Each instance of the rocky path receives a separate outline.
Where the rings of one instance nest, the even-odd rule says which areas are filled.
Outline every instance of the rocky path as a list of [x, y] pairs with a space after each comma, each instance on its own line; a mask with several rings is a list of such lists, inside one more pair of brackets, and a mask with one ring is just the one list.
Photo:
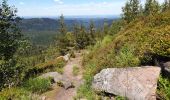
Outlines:
[[[64, 72], [63, 75], [67, 77], [70, 81], [72, 81], [74, 86], [75, 86], [74, 88], [70, 88], [66, 90], [64, 88], [60, 87], [57, 86], [57, 85], [53, 87], [53, 90], [48, 92], [49, 93], [44, 94], [46, 95], [46, 99], [44, 100], [73, 100], [73, 97], [76, 96], [77, 88], [83, 83], [82, 74], [82, 64], [81, 66], [82, 62], [82, 53], [75, 53], [76, 57], [75, 58], [71, 58], [69, 62], [68, 60], [68, 62], [64, 68]], [[74, 76], [73, 73], [73, 67], [76, 66], [79, 68], [79, 72], [77, 76]]]

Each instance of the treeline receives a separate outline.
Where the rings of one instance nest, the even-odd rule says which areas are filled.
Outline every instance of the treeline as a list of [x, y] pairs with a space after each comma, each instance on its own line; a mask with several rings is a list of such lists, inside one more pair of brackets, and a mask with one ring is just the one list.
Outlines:
[[102, 29], [98, 29], [95, 25], [93, 21], [94, 20], [91, 20], [88, 28], [87, 28], [82, 24], [80, 24], [76, 23], [73, 27], [72, 31], [67, 31], [67, 29], [66, 25], [64, 21], [64, 17], [65, 16], [61, 15], [59, 20], [60, 24], [60, 26], [59, 30], [58, 30], [60, 34], [57, 36], [56, 43], [56, 47], [57, 45], [60, 51], [61, 55], [65, 55], [68, 52], [74, 50], [81, 49], [85, 49], [87, 46], [94, 45], [98, 39], [100, 39], [106, 35], [109, 34], [108, 29], [109, 29], [109, 25], [106, 23], [105, 22]]
[[146, 0], [146, 2], [144, 6], [142, 6], [142, 3], [141, 5], [140, 0], [129, 0], [126, 4], [122, 11], [123, 11], [123, 15], [122, 18], [128, 23], [136, 19], [137, 18], [144, 16], [146, 17], [147, 16], [151, 15], [153, 16], [159, 13], [165, 12], [166, 11], [170, 9], [170, 0], [165, 0], [165, 1], [162, 5], [160, 4], [159, 3], [157, 0]]

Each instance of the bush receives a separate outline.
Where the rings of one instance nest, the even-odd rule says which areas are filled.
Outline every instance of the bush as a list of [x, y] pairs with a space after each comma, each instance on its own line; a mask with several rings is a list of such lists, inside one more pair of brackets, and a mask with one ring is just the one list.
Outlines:
[[24, 73], [25, 69], [24, 71], [24, 66], [17, 64], [16, 60], [12, 59], [8, 61], [0, 60], [0, 90], [3, 88], [14, 86], [18, 85], [19, 84], [20, 84], [24, 77]]
[[23, 86], [25, 89], [34, 93], [41, 93], [45, 92], [51, 88], [51, 81], [50, 77], [49, 79], [35, 78], [34, 79], [30, 78], [29, 80], [25, 82]]
[[66, 62], [62, 57], [58, 58], [57, 58], [53, 60], [48, 61], [44, 63], [39, 64], [32, 68], [33, 69], [28, 69], [27, 73], [26, 71], [27, 75], [26, 76], [28, 77], [36, 75], [44, 72], [55, 71], [56, 71], [62, 74], [63, 72], [63, 67], [65, 66]]
[[21, 88], [11, 88], [9, 89], [5, 89], [1, 91], [3, 92], [0, 92], [0, 100], [38, 100], [38, 96], [34, 95], [27, 91]]
[[76, 76], [77, 76], [79, 72], [79, 68], [77, 66], [73, 66], [73, 75]]

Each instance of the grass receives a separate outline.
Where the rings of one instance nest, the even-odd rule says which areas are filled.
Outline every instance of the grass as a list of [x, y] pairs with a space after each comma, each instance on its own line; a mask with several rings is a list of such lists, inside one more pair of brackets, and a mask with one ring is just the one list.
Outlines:
[[73, 66], [73, 75], [76, 76], [79, 74], [79, 68], [77, 66]]
[[[84, 72], [85, 84], [79, 89], [78, 93], [82, 98], [86, 98], [89, 100], [96, 99], [96, 97], [94, 93], [91, 88], [91, 84], [93, 76], [98, 73], [103, 69], [108, 68], [117, 68], [134, 67], [154, 64], [154, 59], [157, 57], [170, 57], [170, 48], [169, 50], [170, 44], [170, 37], [169, 39], [170, 33], [170, 28], [169, 24], [170, 20], [170, 13], [164, 13], [157, 15], [153, 16], [149, 16], [144, 19], [137, 19], [129, 24], [123, 27], [121, 31], [116, 34], [112, 36], [105, 36], [103, 40], [102, 41], [98, 41], [94, 47], [90, 47], [89, 51], [91, 51], [89, 53], [85, 55], [83, 60]], [[170, 98], [169, 82], [167, 80], [163, 79], [159, 81], [159, 88], [160, 88], [158, 92], [163, 99], [165, 99]]]
[[158, 84], [157, 94], [159, 95], [160, 99], [165, 100], [170, 100], [170, 80], [166, 78], [164, 78], [161, 76], [160, 76]]
[[45, 92], [50, 89], [51, 89], [51, 79], [49, 78], [50, 79], [36, 78], [31, 78], [23, 84], [23, 88], [25, 88], [27, 90], [32, 92], [33, 93], [38, 93], [39, 94]]
[[38, 100], [38, 95], [34, 95], [30, 92], [22, 88], [16, 88], [15, 87], [8, 89], [8, 88], [1, 91], [0, 94], [0, 100]]

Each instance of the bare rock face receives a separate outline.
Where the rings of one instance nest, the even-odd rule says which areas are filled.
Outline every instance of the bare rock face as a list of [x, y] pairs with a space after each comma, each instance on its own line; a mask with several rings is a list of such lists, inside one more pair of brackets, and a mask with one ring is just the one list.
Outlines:
[[116, 95], [126, 97], [131, 100], [154, 100], [156, 99], [156, 95], [157, 81], [159, 77], [160, 71], [161, 69], [158, 67], [148, 66], [144, 66], [146, 67], [125, 68], [110, 68], [102, 70], [100, 73], [95, 76], [94, 75], [94, 79], [92, 83], [92, 88], [96, 91], [102, 91]]
[[65, 89], [67, 89], [71, 87], [72, 87], [73, 84], [72, 83], [67, 77], [63, 76], [60, 74], [56, 72], [50, 72], [45, 74], [44, 74], [39, 77], [40, 78], [52, 78], [53, 79], [55, 83], [59, 83], [62, 84]]

